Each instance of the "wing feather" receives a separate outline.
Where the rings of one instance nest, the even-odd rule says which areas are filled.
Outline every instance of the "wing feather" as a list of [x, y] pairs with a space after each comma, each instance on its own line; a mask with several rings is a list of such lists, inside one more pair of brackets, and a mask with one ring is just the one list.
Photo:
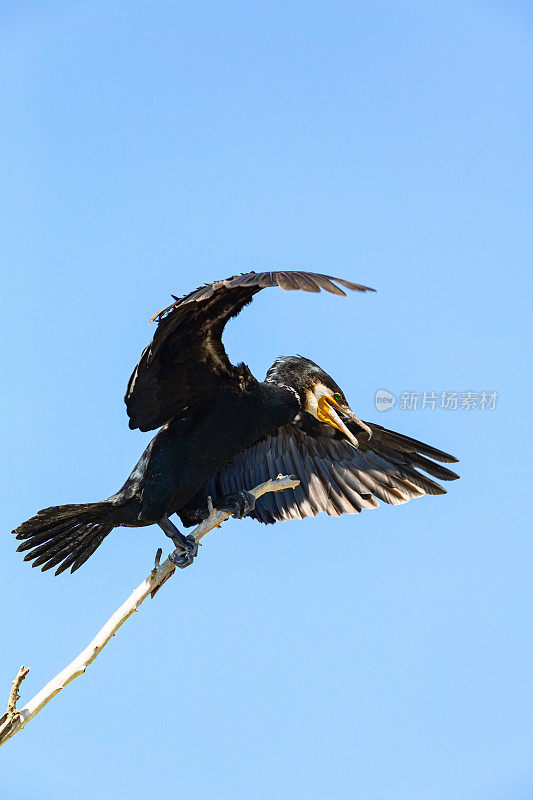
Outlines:
[[268, 435], [241, 453], [210, 480], [206, 492], [212, 494], [214, 503], [228, 493], [250, 488], [278, 474], [293, 474], [301, 480], [297, 489], [267, 494], [258, 499], [252, 516], [264, 523], [315, 516], [322, 511], [333, 516], [376, 508], [379, 500], [392, 505], [399, 505], [426, 494], [444, 494], [445, 489], [418, 469], [446, 481], [456, 479], [458, 475], [420, 454], [431, 452], [440, 460], [457, 461], [453, 456], [400, 434], [379, 427], [380, 435], [375, 442], [372, 437], [357, 450], [344, 438], [332, 437], [330, 428], [320, 423], [310, 426], [301, 420], [279, 429], [274, 435]]
[[160, 311], [150, 321], [156, 320], [158, 324], [152, 341], [144, 351], [130, 378], [125, 397], [130, 427], [145, 431], [155, 429], [182, 413], [183, 409], [213, 396], [226, 386], [241, 391], [255, 381], [244, 365], [232, 366], [222, 343], [223, 330], [228, 321], [235, 316], [264, 288], [277, 286], [287, 291], [300, 290], [317, 293], [322, 289], [337, 295], [346, 295], [335, 282], [354, 291], [373, 291], [368, 287], [330, 276], [300, 271], [283, 270], [268, 272], [250, 272], [201, 286]]

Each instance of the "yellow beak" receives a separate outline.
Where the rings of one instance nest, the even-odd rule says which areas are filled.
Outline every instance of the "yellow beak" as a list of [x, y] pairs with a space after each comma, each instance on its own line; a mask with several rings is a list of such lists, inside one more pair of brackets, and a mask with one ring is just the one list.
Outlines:
[[317, 415], [320, 421], [327, 423], [334, 427], [343, 433], [346, 438], [357, 448], [359, 443], [355, 435], [351, 432], [335, 409], [337, 409], [346, 417], [354, 422], [368, 433], [369, 437], [373, 436], [370, 428], [356, 416], [347, 404], [342, 404], [335, 400], [333, 396], [322, 396], [318, 402]]

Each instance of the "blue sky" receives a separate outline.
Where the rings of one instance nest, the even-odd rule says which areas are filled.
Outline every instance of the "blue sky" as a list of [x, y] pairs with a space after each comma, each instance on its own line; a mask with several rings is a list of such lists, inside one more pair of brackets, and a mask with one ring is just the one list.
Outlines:
[[[101, 499], [118, 489], [149, 437], [128, 429], [122, 397], [131, 369], [152, 333], [145, 322], [170, 299], [206, 281], [249, 270], [289, 267], [331, 272], [376, 287], [376, 294], [341, 299], [265, 290], [226, 331], [227, 351], [262, 376], [276, 355], [301, 352], [334, 375], [358, 415], [429, 442], [461, 457], [460, 475], [447, 495], [338, 519], [326, 517], [270, 527], [234, 520], [207, 538], [195, 565], [176, 576], [118, 635], [99, 659], [2, 751], [5, 798], [144, 798], [152, 793], [195, 800], [258, 799], [529, 800], [533, 795], [532, 615], [529, 412], [526, 360], [530, 314], [532, 5], [518, 2], [96, 2], [3, 2], [0, 12], [2, 126], [0, 132], [3, 380], [1, 425], [6, 471], [2, 486], [0, 677], [4, 701], [20, 663], [32, 666], [22, 696], [31, 696], [75, 655], [150, 568], [163, 534], [156, 528], [116, 531], [78, 573], [56, 579], [24, 564], [8, 531], [45, 505]], [[495, 410], [375, 410], [374, 391], [498, 391]]]

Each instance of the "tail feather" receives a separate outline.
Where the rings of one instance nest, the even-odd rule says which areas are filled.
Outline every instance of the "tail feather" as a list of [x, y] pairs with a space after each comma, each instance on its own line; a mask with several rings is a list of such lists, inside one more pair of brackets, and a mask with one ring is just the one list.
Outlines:
[[[51, 538], [52, 534], [57, 537], [60, 533], [72, 530], [72, 526], [67, 523], [61, 526], [58, 526], [54, 528], [53, 534], [48, 530], [33, 535], [29, 534], [30, 538], [27, 539], [20, 544], [17, 549], [18, 552], [22, 552], [47, 542]], [[12, 532], [17, 533], [20, 529], [20, 527]], [[16, 539], [23, 538], [17, 534]]]
[[24, 561], [40, 560], [39, 564], [35, 563], [34, 566], [38, 566], [45, 561], [71, 545], [75, 540], [80, 532], [80, 526], [77, 525], [72, 531], [68, 529], [63, 536], [61, 532], [54, 532], [54, 537], [47, 541], [34, 547], [35, 541], [31, 539], [18, 547], [18, 551], [22, 551], [23, 547], [25, 549], [32, 548], [30, 552], [25, 555]]
[[57, 566], [55, 574], [58, 575], [70, 567], [72, 573], [79, 568], [97, 548], [117, 523], [109, 521], [110, 515], [114, 508], [113, 504], [107, 501], [96, 503], [58, 506], [43, 509], [12, 532], [18, 540], [23, 540], [16, 550], [21, 552], [29, 550], [23, 560], [33, 562], [32, 567], [39, 567], [45, 571]]
[[85, 562], [99, 546], [112, 528], [108, 530], [101, 526], [97, 536], [95, 537], [93, 541], [80, 551], [68, 558], [64, 563], [59, 571], [56, 571], [57, 574], [72, 565], [71, 572], [75, 571], [85, 563]]

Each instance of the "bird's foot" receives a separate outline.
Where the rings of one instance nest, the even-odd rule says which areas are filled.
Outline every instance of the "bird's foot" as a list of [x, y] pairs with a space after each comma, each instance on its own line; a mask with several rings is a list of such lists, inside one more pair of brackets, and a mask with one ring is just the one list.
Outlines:
[[187, 536], [180, 535], [184, 538], [177, 544], [176, 549], [169, 556], [170, 561], [176, 566], [182, 569], [192, 564], [198, 552], [198, 543], [192, 534]]
[[243, 490], [233, 494], [229, 495], [222, 499], [220, 505], [217, 505], [217, 510], [227, 512], [234, 518], [241, 519], [250, 513], [255, 507], [256, 499], [254, 495], [247, 491]]
[[180, 568], [184, 568], [193, 563], [194, 558], [198, 552], [198, 543], [192, 534], [187, 536], [183, 535], [166, 515], [158, 523], [161, 528], [172, 541], [176, 549], [168, 557], [174, 565]]

